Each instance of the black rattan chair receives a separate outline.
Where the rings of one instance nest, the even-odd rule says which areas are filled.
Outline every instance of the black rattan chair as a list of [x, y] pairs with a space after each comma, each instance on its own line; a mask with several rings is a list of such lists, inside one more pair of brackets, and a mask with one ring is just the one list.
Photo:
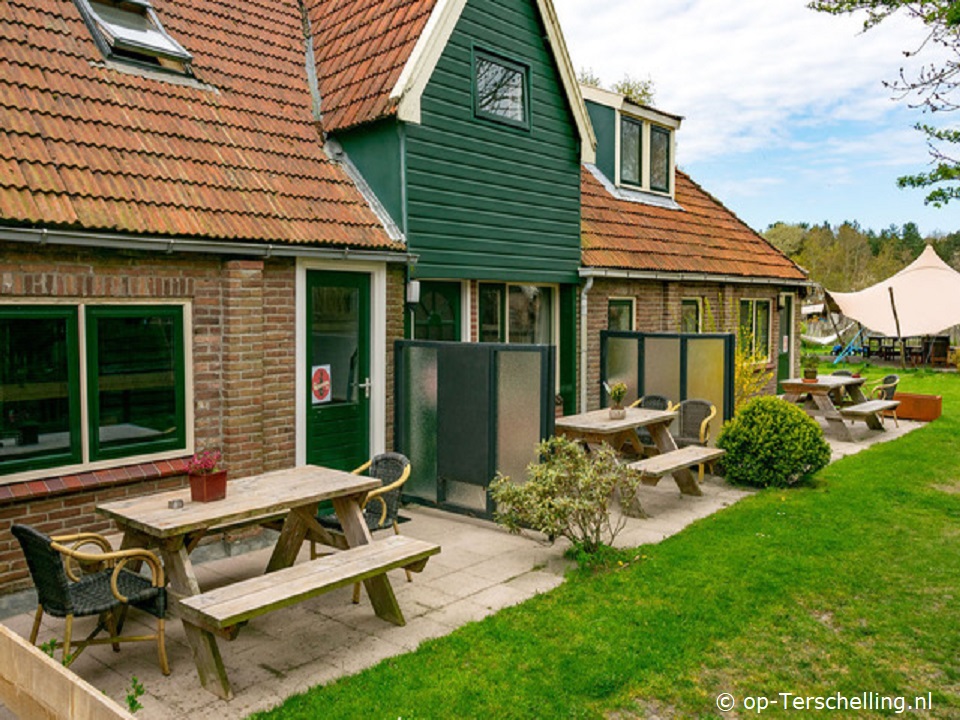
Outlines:
[[[886, 376], [878, 383], [874, 383], [870, 390], [870, 394], [874, 399], [881, 400], [893, 400], [900, 377], [894, 373]], [[896, 426], [899, 427], [896, 408], [893, 408], [890, 412], [892, 413]], [[881, 422], [883, 415], [881, 414]]]
[[[673, 436], [678, 448], [694, 445], [706, 446], [709, 440], [709, 429], [710, 421], [718, 414], [715, 406], [705, 400], [697, 399], [688, 399], [680, 402], [677, 408], [679, 412], [676, 431]], [[704, 473], [704, 465], [699, 465], [698, 479], [702, 482]], [[712, 463], [710, 463], [712, 473]]]
[[[38, 596], [38, 605], [29, 641], [35, 645], [43, 613], [65, 619], [64, 638], [55, 645], [63, 648], [63, 662], [66, 667], [89, 645], [111, 644], [116, 652], [121, 642], [156, 641], [161, 670], [167, 676], [170, 672], [165, 647], [164, 623], [167, 601], [163, 569], [157, 557], [148, 550], [132, 549], [113, 551], [107, 539], [94, 533], [82, 533], [51, 538], [28, 526], [16, 524], [11, 529], [22, 547]], [[129, 605], [145, 611], [157, 618], [156, 634], [139, 636], [121, 636], [123, 613]], [[72, 640], [73, 618], [98, 615], [97, 627], [81, 642]], [[127, 563], [146, 563], [152, 572], [150, 578], [126, 568]], [[99, 552], [83, 552], [78, 548], [95, 545]], [[110, 638], [95, 638], [103, 630], [109, 631]]]
[[[662, 395], [650, 394], [640, 398], [630, 406], [654, 410], [669, 410], [671, 405], [669, 399]], [[641, 444], [645, 446], [652, 446], [654, 443], [652, 437], [646, 428], [640, 427], [636, 431]]]
[[[368, 528], [371, 532], [391, 526], [395, 534], [399, 534], [399, 512], [402, 486], [408, 479], [411, 471], [410, 460], [400, 453], [388, 452], [378, 455], [354, 470], [353, 474], [361, 474], [365, 472], [371, 477], [381, 480], [383, 486], [368, 493], [363, 502], [363, 516]], [[335, 514], [319, 514], [316, 519], [324, 528], [335, 533], [342, 533], [343, 529], [339, 520]], [[360, 584], [356, 584], [354, 588], [353, 603], [359, 602]], [[311, 558], [316, 558], [316, 543], [311, 540]], [[409, 570], [405, 570], [408, 582], [412, 581], [412, 576]]]

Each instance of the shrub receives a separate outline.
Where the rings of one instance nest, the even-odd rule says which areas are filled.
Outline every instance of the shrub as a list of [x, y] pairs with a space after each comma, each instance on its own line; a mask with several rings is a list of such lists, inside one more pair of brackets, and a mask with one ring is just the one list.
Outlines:
[[721, 463], [726, 479], [733, 483], [758, 487], [786, 487], [820, 470], [830, 462], [830, 449], [817, 422], [798, 407], [775, 397], [757, 397], [744, 405], [734, 418], [722, 427], [716, 445], [726, 451]]
[[495, 520], [514, 534], [527, 527], [542, 532], [550, 538], [565, 537], [579, 550], [588, 553], [595, 552], [605, 544], [610, 545], [625, 523], [621, 515], [612, 520], [609, 505], [616, 490], [624, 497], [634, 497], [639, 477], [618, 462], [615, 451], [605, 444], [587, 454], [580, 443], [560, 437], [553, 437], [541, 443], [537, 450], [542, 462], [528, 466], [528, 481], [521, 484], [512, 482], [509, 477], [498, 474], [490, 489], [491, 495], [497, 505]]

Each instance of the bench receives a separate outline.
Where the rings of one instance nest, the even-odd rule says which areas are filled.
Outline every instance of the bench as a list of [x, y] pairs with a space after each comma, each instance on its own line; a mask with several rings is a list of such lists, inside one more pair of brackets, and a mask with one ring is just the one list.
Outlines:
[[900, 400], [890, 400], [876, 399], [853, 405], [838, 408], [841, 415], [855, 419], [861, 419], [866, 421], [869, 418], [876, 418], [878, 422], [882, 422], [880, 413], [888, 410], [893, 411], [893, 415], [895, 422], [899, 427], [896, 415], [896, 409], [900, 404]]
[[[229, 638], [235, 637], [234, 628], [253, 618], [291, 605], [335, 589], [373, 578], [394, 569], [406, 568], [419, 573], [431, 555], [441, 552], [438, 545], [408, 537], [396, 535], [360, 546], [205, 592], [180, 599], [178, 605], [180, 617], [190, 623]], [[399, 625], [405, 624], [394, 598], [392, 620]]]
[[628, 464], [628, 468], [641, 474], [641, 481], [648, 485], [656, 485], [663, 476], [674, 472], [674, 471], [712, 462], [723, 455], [726, 451], [717, 448], [692, 445], [683, 448], [654, 456]]

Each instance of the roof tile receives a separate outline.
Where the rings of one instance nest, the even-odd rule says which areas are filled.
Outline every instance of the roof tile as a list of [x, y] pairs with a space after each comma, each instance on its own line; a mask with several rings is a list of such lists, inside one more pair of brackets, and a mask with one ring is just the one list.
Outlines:
[[72, 226], [92, 230], [195, 236], [212, 239], [322, 244], [399, 250], [342, 169], [326, 157], [313, 115], [304, 65], [302, 22], [296, 0], [210, 0], [202, 4], [154, 0], [154, 6], [169, 31], [193, 54], [197, 82], [166, 81], [153, 74], [105, 64], [74, 4], [63, 0], [8, 0], [0, 5], [0, 222]]
[[638, 271], [692, 273], [802, 280], [807, 277], [796, 265], [745, 224], [733, 213], [681, 171], [676, 172], [676, 201], [682, 209], [670, 209], [613, 197], [588, 169], [583, 168], [581, 184], [582, 220], [582, 262], [584, 266]]

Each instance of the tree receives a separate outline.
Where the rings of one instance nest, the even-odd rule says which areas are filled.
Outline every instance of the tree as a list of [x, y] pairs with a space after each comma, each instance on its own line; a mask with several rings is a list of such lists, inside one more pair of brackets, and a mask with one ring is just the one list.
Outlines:
[[603, 85], [602, 81], [592, 68], [581, 67], [577, 79], [578, 79], [579, 84], [602, 89]]
[[652, 105], [654, 101], [654, 84], [652, 79], [648, 77], [645, 81], [632, 78], [629, 74], [625, 74], [623, 78], [612, 85], [612, 90], [623, 95], [631, 102], [638, 105]]
[[[814, 0], [808, 4], [813, 9], [834, 14], [848, 14], [862, 11], [866, 13], [865, 30], [872, 28], [895, 13], [902, 12], [924, 24], [929, 32], [919, 48], [904, 53], [908, 56], [916, 55], [928, 46], [937, 46], [946, 50], [946, 58], [940, 64], [932, 63], [925, 65], [915, 77], [908, 77], [902, 67], [898, 79], [884, 83], [901, 98], [915, 95], [919, 100], [918, 105], [933, 112], [954, 111], [960, 109], [960, 9], [958, 0]], [[960, 129], [938, 128], [928, 124], [917, 124], [917, 128], [926, 134], [934, 167], [930, 171], [898, 178], [899, 187], [932, 188], [924, 202], [940, 208], [960, 197]]]

